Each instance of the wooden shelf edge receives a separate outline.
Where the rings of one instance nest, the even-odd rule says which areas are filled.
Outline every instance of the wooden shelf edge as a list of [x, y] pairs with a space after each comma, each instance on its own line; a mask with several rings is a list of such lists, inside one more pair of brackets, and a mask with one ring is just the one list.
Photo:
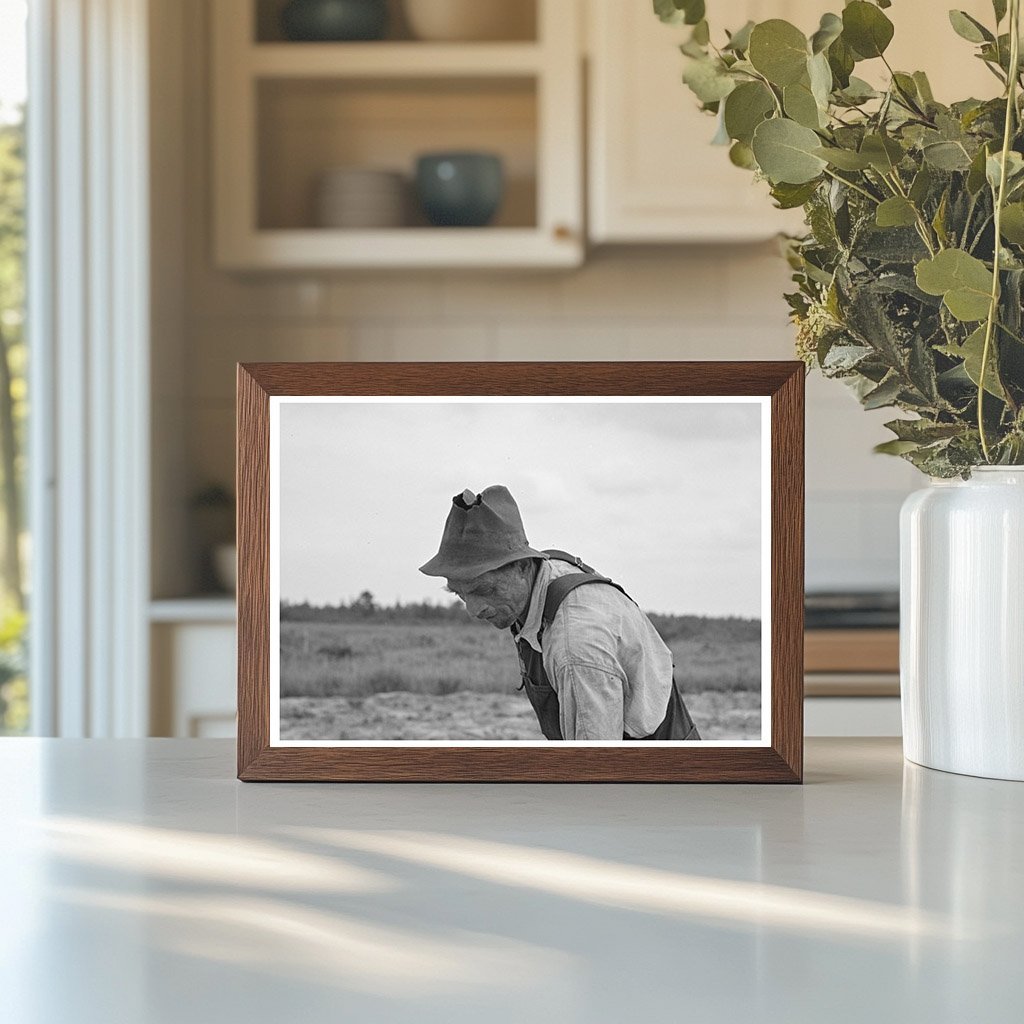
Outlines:
[[218, 247], [217, 264], [224, 269], [247, 270], [262, 269], [397, 268], [576, 267], [583, 261], [583, 246], [575, 237], [555, 239], [542, 229], [530, 228], [411, 228], [374, 231], [344, 231], [325, 229], [294, 229], [257, 231], [237, 240], [227, 240]]
[[804, 658], [805, 672], [844, 673], [899, 673], [899, 631], [895, 629], [810, 629], [805, 631]]
[[352, 43], [282, 43], [256, 43], [247, 49], [241, 65], [257, 78], [287, 77], [292, 78], [394, 78], [427, 77], [434, 79], [471, 76], [490, 77], [538, 75], [541, 71], [543, 52], [537, 43], [483, 43], [443, 44], [412, 42]]
[[805, 673], [804, 684], [804, 697], [875, 697], [898, 698], [900, 694], [899, 674], [883, 673], [812, 673]]
[[154, 599], [150, 601], [148, 612], [150, 622], [154, 624], [169, 624], [216, 623], [234, 624], [237, 617], [236, 603], [234, 596], [226, 595], [208, 595], [176, 598]]

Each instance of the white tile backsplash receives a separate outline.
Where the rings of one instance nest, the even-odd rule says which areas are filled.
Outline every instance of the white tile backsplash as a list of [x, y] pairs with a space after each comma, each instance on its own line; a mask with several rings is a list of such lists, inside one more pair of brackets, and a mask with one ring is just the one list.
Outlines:
[[[660, 359], [724, 360], [793, 358], [793, 334], [780, 293], [788, 287], [787, 267], [770, 247], [714, 246], [600, 252], [589, 264], [570, 273], [422, 272], [233, 279], [211, 269], [199, 253], [188, 277], [187, 342], [190, 369], [186, 381], [190, 462], [198, 482], [232, 478], [234, 367], [235, 361], [335, 359], [380, 360], [549, 360]], [[921, 483], [916, 471], [903, 461], [873, 454], [871, 447], [888, 436], [882, 424], [893, 415], [887, 410], [866, 414], [842, 384], [811, 375], [807, 380], [807, 585], [816, 589], [894, 587], [897, 581], [898, 508], [906, 494]]]

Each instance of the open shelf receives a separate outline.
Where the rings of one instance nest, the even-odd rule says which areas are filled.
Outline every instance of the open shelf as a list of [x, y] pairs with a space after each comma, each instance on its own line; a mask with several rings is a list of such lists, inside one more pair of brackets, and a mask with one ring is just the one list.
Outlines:
[[398, 172], [405, 177], [408, 197], [403, 228], [379, 228], [386, 233], [430, 228], [415, 199], [414, 178], [417, 158], [424, 153], [455, 150], [492, 152], [501, 157], [505, 176], [505, 196], [491, 226], [463, 231], [461, 238], [502, 228], [537, 228], [537, 120], [535, 79], [500, 80], [345, 80], [274, 80], [259, 82], [257, 103], [258, 173], [258, 229], [263, 230], [325, 230], [315, 216], [315, 197], [321, 175], [335, 167], [361, 167]]
[[[254, 4], [251, 9], [254, 15], [253, 27], [249, 38], [259, 44], [270, 44], [286, 41], [289, 46], [297, 45], [304, 48], [315, 44], [286, 40], [281, 26], [281, 13], [289, 0], [244, 0], [249, 4]], [[502, 0], [501, 16], [505, 24], [505, 29], [501, 34], [501, 42], [528, 42], [537, 40], [537, 12], [538, 0]], [[388, 0], [388, 23], [384, 40], [361, 42], [354, 45], [374, 47], [394, 41], [420, 42], [415, 36], [406, 11], [405, 0]], [[563, 4], [569, 0], [558, 0]]]
[[[321, 269], [359, 267], [569, 267], [583, 260], [581, 75], [578, 12], [567, 0], [522, 0], [531, 13], [530, 39], [504, 42], [433, 43], [412, 41], [401, 28], [396, 38], [379, 42], [305, 43], [279, 41], [279, 0], [220, 0], [212, 7], [214, 107], [212, 126], [215, 195], [213, 228], [216, 262], [226, 269]], [[501, 157], [505, 186], [501, 205], [491, 224], [477, 228], [432, 228], [414, 201], [413, 181], [419, 155], [453, 151], [492, 153]], [[389, 207], [380, 217], [381, 228], [351, 230], [322, 225], [315, 200], [324, 176], [331, 171], [354, 168], [401, 173], [411, 200], [402, 216]], [[349, 221], [367, 223], [369, 212]]]

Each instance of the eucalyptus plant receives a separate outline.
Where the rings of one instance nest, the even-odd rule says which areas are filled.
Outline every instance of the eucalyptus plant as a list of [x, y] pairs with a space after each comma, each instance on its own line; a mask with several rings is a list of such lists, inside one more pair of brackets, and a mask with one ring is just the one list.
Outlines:
[[[849, 384], [867, 410], [891, 406], [909, 415], [886, 424], [896, 437], [875, 450], [905, 458], [927, 474], [938, 477], [967, 476], [979, 464], [1024, 464], [1024, 142], [1020, 114], [1020, 0], [993, 0], [993, 22], [987, 26], [962, 11], [949, 11], [950, 27], [969, 44], [999, 84], [997, 97], [937, 102], [924, 72], [893, 70], [885, 56], [895, 30], [885, 12], [891, 0], [851, 0], [839, 14], [825, 13], [810, 38], [784, 19], [750, 22], [713, 44], [703, 0], [654, 0], [655, 13], [665, 22], [691, 25], [683, 79], [706, 111], [719, 119], [715, 141], [729, 146], [730, 161], [767, 180], [779, 208], [803, 207], [808, 233], [785, 241], [797, 291], [786, 296], [797, 331], [797, 351], [808, 366]], [[864, 61], [879, 61], [886, 68], [887, 88], [877, 90], [854, 73]]]

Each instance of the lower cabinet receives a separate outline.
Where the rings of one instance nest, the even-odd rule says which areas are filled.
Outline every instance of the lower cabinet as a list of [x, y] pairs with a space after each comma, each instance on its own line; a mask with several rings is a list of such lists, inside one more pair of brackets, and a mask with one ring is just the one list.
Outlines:
[[825, 736], [866, 736], [877, 737], [901, 735], [901, 718], [900, 701], [898, 697], [852, 697], [823, 696], [805, 698], [804, 707], [805, 735], [814, 737]]
[[[204, 602], [208, 617], [188, 621], [180, 617], [163, 617], [159, 608], [173, 602], [156, 602], [157, 611], [151, 624], [151, 735], [187, 738], [223, 738], [235, 736], [236, 714], [236, 641], [233, 603], [226, 600], [220, 602]], [[211, 615], [216, 611], [222, 616], [220, 621]]]

